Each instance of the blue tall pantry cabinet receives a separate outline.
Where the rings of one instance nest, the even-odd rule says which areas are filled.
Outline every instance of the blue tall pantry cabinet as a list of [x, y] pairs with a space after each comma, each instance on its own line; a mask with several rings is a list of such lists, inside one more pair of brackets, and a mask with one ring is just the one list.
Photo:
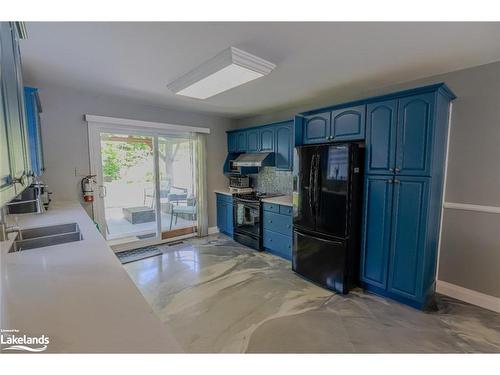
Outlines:
[[366, 117], [366, 152], [363, 223], [361, 258], [361, 280], [363, 288], [418, 308], [427, 308], [434, 293], [437, 256], [447, 138], [449, 105], [455, 97], [444, 84], [404, 92], [394, 97], [385, 97], [367, 104]]

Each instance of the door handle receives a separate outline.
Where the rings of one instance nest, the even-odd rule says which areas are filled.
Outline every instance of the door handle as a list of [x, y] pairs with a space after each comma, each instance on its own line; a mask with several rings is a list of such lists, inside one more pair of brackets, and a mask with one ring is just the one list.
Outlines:
[[99, 195], [101, 199], [102, 198], [105, 198], [107, 195], [107, 190], [105, 186], [103, 185], [99, 185], [100, 191]]

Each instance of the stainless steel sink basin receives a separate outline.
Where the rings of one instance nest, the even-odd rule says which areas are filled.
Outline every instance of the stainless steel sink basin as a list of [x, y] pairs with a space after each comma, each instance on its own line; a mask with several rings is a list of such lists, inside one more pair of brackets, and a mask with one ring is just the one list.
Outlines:
[[33, 228], [21, 230], [21, 235], [19, 239], [15, 241], [13, 246], [9, 252], [21, 251], [56, 245], [83, 240], [79, 227], [77, 223], [69, 223], [67, 224], [63, 224], [43, 227]]
[[80, 231], [77, 223], [69, 223], [65, 224], [55, 225], [50, 226], [33, 228], [25, 229], [21, 230], [22, 240], [25, 240], [35, 238], [50, 236], [60, 234], [79, 232]]

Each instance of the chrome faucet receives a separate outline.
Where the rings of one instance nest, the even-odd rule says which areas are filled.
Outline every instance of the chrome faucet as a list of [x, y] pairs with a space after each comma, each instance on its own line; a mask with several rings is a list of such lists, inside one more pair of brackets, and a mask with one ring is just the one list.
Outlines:
[[0, 208], [0, 241], [4, 241], [8, 240], [8, 234], [16, 232], [18, 233], [18, 238], [16, 239], [22, 239], [22, 232], [18, 224], [18, 220], [16, 215], [15, 220], [16, 224], [11, 226], [7, 226], [6, 219], [5, 208]]

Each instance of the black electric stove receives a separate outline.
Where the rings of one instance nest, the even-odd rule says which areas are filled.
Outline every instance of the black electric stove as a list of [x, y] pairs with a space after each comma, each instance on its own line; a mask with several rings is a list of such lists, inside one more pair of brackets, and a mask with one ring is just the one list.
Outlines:
[[262, 242], [261, 203], [262, 199], [274, 197], [283, 195], [284, 194], [267, 193], [254, 192], [250, 193], [233, 195], [233, 222], [234, 226], [233, 235], [234, 240], [242, 244], [260, 251], [263, 251]]

